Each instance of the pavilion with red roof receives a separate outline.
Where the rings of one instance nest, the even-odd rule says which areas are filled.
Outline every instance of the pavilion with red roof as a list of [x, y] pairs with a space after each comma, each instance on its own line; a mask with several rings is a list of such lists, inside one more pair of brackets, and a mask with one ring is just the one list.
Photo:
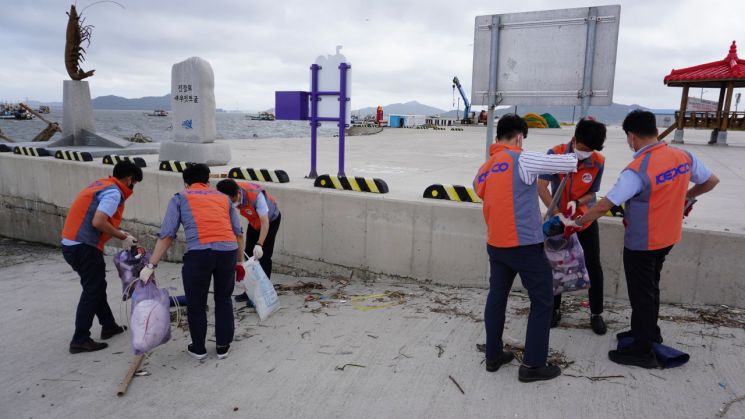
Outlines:
[[[683, 143], [683, 136], [684, 128], [713, 129], [709, 144], [726, 145], [727, 129], [745, 130], [745, 112], [731, 112], [733, 92], [735, 88], [745, 87], [745, 61], [737, 56], [737, 47], [734, 40], [730, 47], [728, 55], [722, 60], [712, 62], [682, 69], [673, 70], [664, 79], [664, 83], [668, 86], [683, 87], [680, 109], [676, 114], [676, 123], [660, 135], [660, 140], [675, 128], [675, 135], [673, 143]], [[720, 88], [720, 93], [716, 112], [698, 111], [686, 111], [688, 103], [688, 93], [690, 87], [697, 88]]]

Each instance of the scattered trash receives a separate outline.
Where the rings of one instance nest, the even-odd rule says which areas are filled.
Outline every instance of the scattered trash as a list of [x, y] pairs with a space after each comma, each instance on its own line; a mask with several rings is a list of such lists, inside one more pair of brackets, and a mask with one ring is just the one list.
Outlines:
[[719, 385], [719, 387], [723, 388], [721, 389], [726, 389], [727, 385], [725, 383], [721, 382], [717, 384]]
[[235, 412], [239, 410], [239, 408], [238, 407], [234, 407], [233, 410]]
[[408, 355], [402, 352], [406, 345], [404, 345], [398, 351], [398, 355], [392, 359], [395, 360], [399, 359], [403, 357], [409, 359], [414, 357], [410, 355]]
[[276, 291], [292, 291], [298, 294], [308, 293], [309, 290], [318, 289], [326, 289], [322, 284], [315, 282], [305, 282], [299, 281], [295, 284], [287, 284], [289, 285], [281, 284], [275, 284], [274, 287]]
[[732, 405], [741, 401], [745, 400], [745, 395], [736, 398], [726, 403], [723, 407], [719, 409], [719, 413], [718, 416], [723, 417], [725, 416]]
[[310, 331], [305, 331], [300, 334], [302, 340], [303, 339], [304, 339], [306, 335], [309, 335], [310, 333]]
[[[568, 360], [566, 356], [563, 352], [550, 349], [549, 350], [548, 362], [558, 366], [563, 369], [575, 363], [574, 361]], [[523, 345], [514, 345], [505, 342], [504, 346], [504, 350], [513, 352], [518, 362], [522, 363], [524, 351]], [[479, 352], [485, 353], [485, 344], [476, 344], [476, 347]]]
[[461, 311], [456, 307], [445, 308], [439, 307], [430, 307], [430, 311], [435, 313], [446, 314], [456, 316], [466, 317], [477, 323], [483, 322], [483, 318], [482, 315], [477, 314], [470, 312]]
[[592, 376], [576, 375], [565, 373], [561, 375], [565, 376], [577, 378], [585, 378], [589, 380], [594, 382], [597, 381], [619, 378], [625, 378], [625, 376], [623, 375], [618, 375], [596, 376]]
[[367, 336], [372, 338], [374, 339], [378, 339], [378, 336], [373, 335], [369, 334]]
[[581, 302], [581, 306], [584, 308], [589, 308], [590, 305], [589, 302], [590, 301], [584, 300]]
[[438, 353], [437, 357], [439, 358], [443, 355], [445, 351], [443, 345], [441, 344], [437, 344], [439, 345], [435, 345], [435, 347], [438, 351]]
[[148, 376], [152, 374], [145, 370], [138, 370], [133, 374], [136, 376]]
[[306, 302], [314, 301], [318, 299], [319, 298], [313, 295], [310, 294], [306, 296], [304, 300]]
[[337, 366], [336, 365], [335, 370], [344, 371], [347, 366], [353, 367], [366, 368], [364, 365], [354, 364], [348, 363], [341, 366]]
[[449, 379], [455, 384], [460, 392], [464, 395], [465, 395], [465, 393], [464, 391], [457, 381], [450, 375], [449, 374]]
[[[378, 294], [355, 296], [351, 298], [351, 302], [354, 309], [364, 311], [378, 309], [387, 308], [406, 303], [406, 295], [398, 291], [390, 292], [392, 291], [386, 291], [386, 292]], [[369, 301], [371, 300], [385, 304], [373, 305], [365, 305], [361, 302]]]
[[745, 329], [745, 310], [735, 309], [725, 305], [721, 305], [719, 309], [709, 308], [692, 308], [682, 307], [686, 310], [696, 315], [694, 316], [661, 316], [660, 320], [670, 321], [678, 323], [699, 323], [708, 324], [725, 327]]

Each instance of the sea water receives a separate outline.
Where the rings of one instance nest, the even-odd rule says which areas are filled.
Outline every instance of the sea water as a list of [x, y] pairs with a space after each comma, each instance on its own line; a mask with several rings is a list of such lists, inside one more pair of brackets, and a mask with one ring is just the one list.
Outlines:
[[[310, 137], [309, 121], [260, 121], [248, 119], [244, 113], [234, 112], [216, 112], [217, 139], [283, 138]], [[123, 138], [132, 136], [137, 133], [141, 133], [156, 142], [173, 141], [171, 117], [154, 117], [145, 115], [146, 111], [116, 110], [94, 110], [94, 119], [97, 131]], [[15, 141], [30, 141], [46, 127], [45, 123], [37, 118], [31, 120], [0, 120], [0, 129], [4, 135]], [[62, 109], [52, 109], [50, 113], [43, 115], [48, 120], [62, 124]], [[319, 135], [329, 136], [336, 132], [336, 129], [320, 128]], [[61, 134], [57, 133], [52, 139], [61, 139]]]

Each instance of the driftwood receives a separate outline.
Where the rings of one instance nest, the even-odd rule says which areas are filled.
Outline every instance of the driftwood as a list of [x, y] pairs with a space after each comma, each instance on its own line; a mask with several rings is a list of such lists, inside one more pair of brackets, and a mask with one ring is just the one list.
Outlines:
[[135, 356], [122, 382], [117, 390], [117, 396], [121, 397], [125, 395], [128, 389], [128, 387], [143, 360], [146, 355], [139, 355]]
[[0, 139], [4, 140], [8, 142], [14, 142], [13, 140], [6, 136], [2, 133], [2, 130], [0, 130]]
[[44, 116], [37, 112], [27, 105], [23, 103], [20, 103], [20, 107], [31, 113], [44, 122], [49, 125], [37, 135], [32, 141], [37, 142], [48, 141], [53, 137], [55, 133], [59, 132], [61, 133], [62, 131], [58, 123], [47, 120]]

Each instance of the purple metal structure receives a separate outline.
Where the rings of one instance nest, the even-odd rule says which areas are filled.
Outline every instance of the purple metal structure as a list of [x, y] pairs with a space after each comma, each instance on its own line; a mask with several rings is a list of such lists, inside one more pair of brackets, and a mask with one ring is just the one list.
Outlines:
[[[346, 103], [351, 99], [346, 96], [347, 88], [347, 71], [352, 67], [344, 62], [338, 66], [340, 73], [340, 91], [318, 91], [318, 72], [322, 67], [316, 64], [311, 64], [311, 92], [275, 92], [275, 104], [276, 120], [309, 120], [311, 129], [311, 168], [307, 178], [314, 179], [318, 177], [317, 168], [317, 129], [321, 122], [336, 122], [339, 129], [339, 161], [338, 176], [346, 176], [344, 167], [345, 153]], [[322, 100], [322, 96], [337, 96], [339, 103], [339, 117], [318, 117], [318, 101]], [[310, 112], [308, 112], [308, 98], [310, 102]]]

